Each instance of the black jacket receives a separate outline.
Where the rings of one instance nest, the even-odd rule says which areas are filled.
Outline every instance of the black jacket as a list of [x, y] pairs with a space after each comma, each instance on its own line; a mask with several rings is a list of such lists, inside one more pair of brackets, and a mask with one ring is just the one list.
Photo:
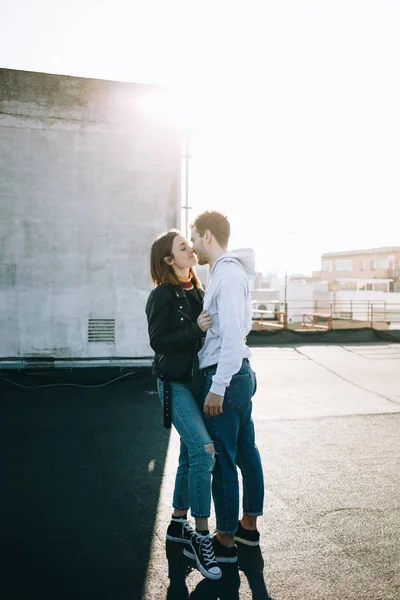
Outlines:
[[157, 287], [151, 292], [146, 305], [146, 311], [150, 344], [155, 353], [153, 365], [153, 374], [158, 377], [165, 378], [170, 381], [183, 382], [191, 381], [194, 359], [202, 344], [205, 334], [197, 324], [197, 318], [202, 309], [203, 290], [197, 289], [199, 296], [199, 305], [195, 307], [189, 301], [184, 290], [181, 286], [175, 286], [171, 284], [164, 284]]

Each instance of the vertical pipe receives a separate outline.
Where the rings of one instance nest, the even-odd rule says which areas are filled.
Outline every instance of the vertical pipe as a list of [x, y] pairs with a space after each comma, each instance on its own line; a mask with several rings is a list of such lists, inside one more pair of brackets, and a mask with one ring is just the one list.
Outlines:
[[182, 214], [183, 184], [183, 174], [184, 162], [183, 164], [184, 156], [184, 140], [181, 136], [180, 143], [180, 149], [178, 170], [176, 202], [175, 211], [176, 209], [176, 216], [174, 228], [181, 230], [182, 224]]
[[285, 270], [285, 278], [284, 297], [284, 327], [286, 330], [287, 326], [287, 320], [288, 322], [287, 315], [287, 270]]
[[286, 306], [287, 298], [287, 269], [285, 272], [285, 276], [284, 293], [284, 303]]
[[186, 132], [185, 139], [185, 196], [185, 207], [184, 205], [185, 213], [185, 237], [189, 237], [188, 224], [189, 198], [189, 142], [188, 135]]

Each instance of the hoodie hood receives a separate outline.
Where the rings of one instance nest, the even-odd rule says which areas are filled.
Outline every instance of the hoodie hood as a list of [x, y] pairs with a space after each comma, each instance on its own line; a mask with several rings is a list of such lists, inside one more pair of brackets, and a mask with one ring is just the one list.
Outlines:
[[212, 269], [210, 273], [212, 275], [219, 264], [223, 262], [234, 262], [240, 265], [244, 270], [249, 281], [256, 277], [255, 264], [255, 259], [254, 250], [250, 248], [242, 248], [240, 249], [234, 250], [227, 252], [219, 257], [214, 264]]

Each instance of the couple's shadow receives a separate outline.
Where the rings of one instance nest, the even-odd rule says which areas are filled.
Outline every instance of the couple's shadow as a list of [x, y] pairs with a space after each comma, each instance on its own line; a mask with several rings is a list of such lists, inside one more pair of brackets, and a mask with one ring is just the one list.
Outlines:
[[195, 563], [184, 555], [182, 544], [166, 541], [166, 551], [168, 562], [170, 584], [167, 595], [167, 600], [203, 600], [239, 600], [240, 577], [239, 570], [247, 577], [253, 600], [271, 600], [266, 587], [263, 574], [264, 562], [260, 547], [251, 547], [238, 544], [238, 562], [234, 564], [220, 564], [222, 575], [221, 580], [213, 581], [205, 578], [200, 581], [190, 595], [186, 585], [186, 577], [195, 567]]

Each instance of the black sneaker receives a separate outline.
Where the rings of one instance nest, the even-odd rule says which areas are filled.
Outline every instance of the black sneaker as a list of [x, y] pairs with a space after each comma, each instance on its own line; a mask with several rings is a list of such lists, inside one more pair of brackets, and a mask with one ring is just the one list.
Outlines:
[[195, 530], [191, 524], [186, 519], [176, 518], [173, 517], [168, 527], [166, 536], [167, 540], [186, 544], [190, 546], [191, 537], [195, 534]]
[[216, 536], [213, 536], [213, 543], [214, 551], [217, 562], [222, 563], [236, 563], [238, 559], [238, 554], [236, 545], [232, 547], [227, 547], [220, 543]]
[[235, 534], [235, 541], [248, 546], [259, 546], [260, 535], [257, 530], [247, 530], [243, 528], [240, 521], [238, 523], [238, 528]]
[[[229, 547], [225, 546], [219, 542], [215, 535], [212, 539], [213, 546], [215, 557], [218, 563], [236, 563], [238, 559], [237, 550], [237, 546]], [[194, 553], [188, 548], [187, 550], [185, 547], [184, 554], [190, 558], [195, 559]]]
[[191, 539], [191, 548], [186, 548], [182, 551], [184, 555], [196, 561], [197, 567], [204, 577], [213, 580], [217, 580], [221, 578], [222, 572], [216, 560], [213, 547], [213, 537], [209, 534], [201, 535], [196, 532]]

